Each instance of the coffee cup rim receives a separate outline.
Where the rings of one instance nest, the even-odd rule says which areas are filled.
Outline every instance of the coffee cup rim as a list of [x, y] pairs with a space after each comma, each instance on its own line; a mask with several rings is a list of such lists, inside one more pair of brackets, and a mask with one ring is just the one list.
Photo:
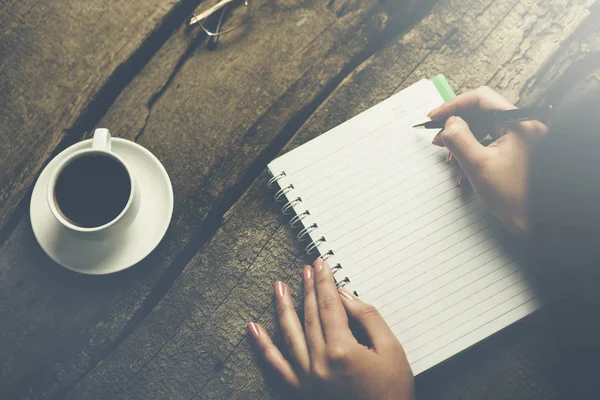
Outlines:
[[[90, 148], [76, 151], [58, 164], [49, 181], [47, 189], [47, 199], [48, 205], [55, 218], [64, 226], [70, 229], [78, 232], [87, 233], [98, 232], [111, 227], [121, 220], [130, 208], [134, 200], [135, 188], [134, 189], [135, 181], [132, 172], [123, 159], [117, 154], [111, 151]], [[119, 162], [127, 172], [130, 180], [130, 191], [128, 200], [122, 211], [112, 220], [102, 225], [95, 227], [83, 227], [75, 224], [70, 221], [62, 214], [57, 205], [54, 194], [56, 184], [59, 176], [66, 166], [77, 159], [88, 154], [100, 154], [111, 157]]]

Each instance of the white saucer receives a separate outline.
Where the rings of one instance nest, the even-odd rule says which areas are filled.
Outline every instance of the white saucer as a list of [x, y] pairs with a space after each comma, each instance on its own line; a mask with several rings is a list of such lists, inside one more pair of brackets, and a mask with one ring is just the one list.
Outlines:
[[141, 203], [137, 216], [129, 226], [122, 240], [117, 243], [108, 241], [94, 240], [76, 235], [59, 223], [52, 213], [48, 205], [46, 191], [52, 172], [65, 157], [76, 151], [91, 147], [92, 140], [86, 140], [69, 147], [53, 159], [42, 172], [33, 190], [30, 208], [30, 215], [33, 231], [38, 242], [47, 255], [59, 264], [70, 270], [84, 274], [99, 275], [117, 272], [130, 267], [144, 259], [161, 241], [169, 226], [173, 211], [173, 192], [171, 183], [166, 171], [156, 157], [147, 150], [134, 142], [118, 138], [112, 138], [112, 151], [121, 156], [130, 168], [140, 189]]

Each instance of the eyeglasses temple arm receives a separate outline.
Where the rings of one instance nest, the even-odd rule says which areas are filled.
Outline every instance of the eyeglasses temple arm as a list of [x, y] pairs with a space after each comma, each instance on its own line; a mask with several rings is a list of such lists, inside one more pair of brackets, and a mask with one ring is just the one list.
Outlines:
[[220, 2], [211, 7], [205, 11], [197, 15], [194, 14], [192, 18], [190, 19], [189, 24], [191, 26], [196, 24], [202, 21], [210, 16], [222, 8], [237, 0], [224, 0]]

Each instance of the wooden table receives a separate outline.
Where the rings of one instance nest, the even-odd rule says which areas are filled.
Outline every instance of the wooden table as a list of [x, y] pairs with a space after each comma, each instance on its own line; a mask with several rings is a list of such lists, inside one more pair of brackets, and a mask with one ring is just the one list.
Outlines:
[[[289, 282], [300, 305], [301, 265], [307, 261], [266, 188], [266, 166], [276, 155], [304, 143], [420, 79], [444, 72], [458, 93], [487, 84], [518, 104], [533, 104], [548, 98], [556, 104], [573, 100], [598, 87], [600, 56], [600, 22], [593, 0], [307, 0], [255, 0], [256, 12], [251, 25], [224, 38], [215, 52], [206, 49], [201, 31], [185, 29], [185, 20], [200, 0], [87, 0], [83, 2], [48, 0], [3, 0], [0, 9], [0, 399], [148, 399], [261, 398], [288, 397], [263, 372], [246, 336], [246, 321], [257, 320], [276, 333], [272, 285], [278, 278]], [[170, 229], [159, 247], [145, 260], [128, 271], [95, 278], [72, 273], [52, 263], [35, 243], [29, 219], [29, 196], [37, 175], [53, 156], [97, 127], [108, 127], [114, 135], [133, 140], [151, 150], [164, 164], [174, 185], [175, 210]], [[560, 354], [547, 334], [547, 318], [540, 312], [416, 378], [420, 399], [563, 399], [570, 386], [559, 377]]]

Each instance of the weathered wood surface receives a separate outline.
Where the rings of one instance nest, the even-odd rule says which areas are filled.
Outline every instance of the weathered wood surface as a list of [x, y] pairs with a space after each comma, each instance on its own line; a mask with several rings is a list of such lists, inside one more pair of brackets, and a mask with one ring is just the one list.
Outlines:
[[[444, 72], [461, 91], [487, 82], [515, 101], [537, 102], [551, 84], [550, 96], [556, 97], [570, 87], [573, 98], [596, 79], [595, 68], [600, 60], [599, 29], [592, 16], [577, 33], [572, 30], [586, 15], [592, 1], [496, 0], [442, 1], [420, 23], [390, 47], [361, 62], [382, 44], [387, 32], [400, 32], [435, 3], [419, 1], [392, 4], [369, 1], [302, 2], [280, 1], [257, 2], [265, 22], [225, 40], [217, 52], [204, 51], [199, 37], [180, 28], [118, 99], [100, 122], [119, 136], [135, 139], [160, 156], [172, 176], [176, 195], [176, 215], [168, 236], [152, 257], [130, 271], [109, 277], [91, 278], [74, 275], [49, 262], [35, 243], [27, 217], [22, 215], [0, 249], [0, 397], [89, 399], [258, 398], [278, 396], [264, 383], [264, 377], [244, 335], [246, 320], [260, 320], [275, 332], [272, 283], [283, 278], [299, 293], [299, 267], [305, 260], [266, 188], [264, 173], [228, 214], [222, 227], [206, 246], [222, 215], [252, 181], [273, 154], [303, 125], [286, 149], [290, 149], [345, 120], [422, 77]], [[563, 398], [552, 365], [559, 361], [551, 338], [547, 337], [548, 321], [543, 315], [531, 318], [420, 377], [417, 381], [422, 398]], [[39, 166], [24, 170], [7, 170], [7, 175], [18, 184], [3, 212], [6, 217], [27, 190], [36, 172], [65, 132], [57, 129], [61, 135], [41, 140], [29, 159], [18, 157]], [[9, 35], [30, 17], [11, 18], [35, 2], [8, 2], [0, 6], [1, 25], [11, 38], [27, 38], [26, 34]], [[78, 114], [87, 103], [62, 105], [59, 126], [90, 120]], [[103, 82], [97, 71], [88, 77], [92, 94]], [[42, 72], [33, 59], [24, 71]], [[61, 145], [76, 139], [78, 132], [71, 130]], [[331, 91], [355, 66], [359, 67], [330, 95]], [[41, 121], [37, 109], [31, 112], [31, 124]], [[304, 125], [305, 119], [327, 97], [325, 101]], [[22, 104], [35, 107], [29, 96]], [[147, 4], [142, 9], [159, 12]]]
[[[123, 0], [74, 2], [43, 0], [7, 0], [0, 3], [0, 138], [0, 214], [0, 237], [13, 212], [30, 188], [41, 167], [57, 148], [73, 142], [72, 132], [76, 124], [83, 122], [111, 99], [112, 93], [134, 72], [135, 66], [131, 61], [144, 58], [165, 39], [170, 25], [184, 18], [200, 0], [151, 0], [140, 3]], [[99, 94], [101, 102], [92, 102], [93, 109], [89, 108], [91, 101]]]
[[[134, 81], [121, 94], [98, 125], [108, 127], [118, 136], [134, 139], [154, 152], [166, 166], [173, 182], [176, 202], [174, 219], [166, 238], [154, 254], [138, 266], [114, 276], [92, 278], [72, 274], [51, 263], [35, 243], [26, 214], [22, 216], [0, 250], [0, 325], [8, 328], [0, 330], [0, 393], [10, 398], [61, 398], [91, 369], [124, 340], [169, 288], [188, 261], [217, 227], [221, 216], [263, 168], [273, 151], [278, 151], [310, 113], [343, 77], [382, 43], [388, 32], [397, 32], [427, 10], [429, 3], [416, 0], [387, 4], [371, 0], [354, 0], [329, 2], [311, 1], [298, 5], [293, 0], [255, 1], [256, 17], [250, 29], [225, 37], [216, 53], [204, 50], [201, 36], [182, 27], [167, 41]], [[120, 390], [119, 380], [127, 379], [148, 359], [140, 354], [136, 365], [128, 365], [129, 371], [107, 385], [106, 390]], [[224, 299], [208, 290], [202, 311], [210, 314]], [[219, 271], [218, 278], [229, 284], [238, 276], [235, 271]], [[167, 325], [153, 334], [167, 336], [172, 329]], [[163, 344], [157, 339], [147, 341], [148, 349]], [[400, 23], [386, 31], [387, 20]]]
[[[170, 290], [133, 333], [117, 348], [79, 382], [66, 398], [116, 399], [269, 398], [278, 396], [267, 385], [245, 335], [245, 323], [250, 320], [259, 320], [272, 331], [276, 330], [272, 300], [272, 283], [277, 279], [286, 279], [296, 294], [300, 293], [300, 264], [307, 262], [266, 187], [267, 174], [263, 173], [239, 202], [227, 213], [222, 227], [188, 264]], [[577, 70], [576, 62], [598, 56], [600, 48], [584, 36], [600, 33], [589, 14], [593, 1], [582, 2], [530, 0], [443, 0], [417, 25], [390, 47], [377, 53], [359, 66], [327, 99], [305, 123], [285, 150], [305, 142], [421, 78], [444, 72], [455, 87], [462, 91], [487, 83], [515, 102], [535, 103], [543, 98], [548, 84], [565, 85], [560, 74], [567, 73], [566, 81], [577, 82], [580, 77], [568, 71]], [[445, 399], [536, 398], [563, 398], [560, 385], [550, 367], [558, 361], [552, 338], [548, 334], [548, 318], [543, 314], [537, 314], [419, 377], [417, 383], [421, 398]], [[584, 29], [575, 29], [584, 21]]]

